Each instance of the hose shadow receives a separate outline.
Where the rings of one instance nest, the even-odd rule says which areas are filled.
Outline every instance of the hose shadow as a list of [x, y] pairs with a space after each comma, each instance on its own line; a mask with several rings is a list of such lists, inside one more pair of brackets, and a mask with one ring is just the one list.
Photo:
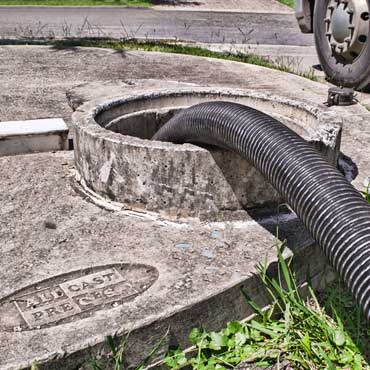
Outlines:
[[246, 160], [242, 158], [239, 154], [235, 153], [209, 145], [200, 145], [209, 151], [221, 172], [223, 177], [229, 185], [241, 208], [245, 210], [251, 218], [259, 224], [280, 241], [286, 241], [288, 247], [294, 252], [301, 245], [307, 245], [307, 243], [313, 243], [313, 240], [296, 214], [292, 211], [272, 185], [268, 182], [261, 173]]
[[247, 209], [246, 211], [251, 218], [281, 242], [285, 242], [288, 248], [292, 250], [293, 253], [299, 253], [301, 249], [308, 245], [313, 244], [314, 241], [302, 222], [292, 210], [284, 203], [277, 204], [275, 203], [271, 203], [262, 207]]

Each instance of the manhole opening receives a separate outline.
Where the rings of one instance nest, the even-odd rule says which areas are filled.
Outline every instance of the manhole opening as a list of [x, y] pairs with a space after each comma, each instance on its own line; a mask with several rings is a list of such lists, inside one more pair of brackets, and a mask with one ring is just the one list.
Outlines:
[[[137, 112], [120, 117], [113, 120], [106, 125], [105, 128], [111, 131], [122, 135], [135, 137], [140, 139], [151, 140], [157, 131], [184, 108], [169, 108], [167, 109], [153, 110]], [[199, 147], [205, 149], [211, 152], [228, 152], [227, 150], [211, 145], [199, 143], [195, 143]], [[166, 168], [166, 164], [162, 165]]]
[[164, 109], [157, 111], [152, 110], [133, 113], [125, 116], [116, 118], [107, 124], [105, 128], [111, 131], [125, 135], [150, 140], [159, 129], [177, 113], [182, 109], [174, 109], [162, 110]]
[[[137, 97], [131, 100], [125, 101], [117, 101], [102, 108], [94, 117], [96, 122], [105, 129], [124, 135], [136, 137], [142, 139], [150, 140], [159, 129], [178, 112], [190, 106], [206, 102], [223, 100], [248, 105], [257, 109], [268, 112], [289, 126], [301, 136], [310, 136], [305, 127], [310, 127], [315, 124], [316, 118], [311, 114], [305, 111], [298, 123], [294, 118], [297, 110], [296, 106], [287, 109], [287, 105], [273, 103], [270, 101], [247, 96], [237, 96], [203, 93], [202, 92], [190, 93], [184, 92], [175, 94], [141, 97]], [[284, 115], [280, 115], [280, 109], [283, 105]], [[306, 125], [304, 121], [308, 121]]]

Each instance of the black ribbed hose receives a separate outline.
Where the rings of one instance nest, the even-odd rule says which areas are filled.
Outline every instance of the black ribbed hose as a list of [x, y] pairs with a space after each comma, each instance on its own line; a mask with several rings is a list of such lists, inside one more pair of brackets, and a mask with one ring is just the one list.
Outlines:
[[332, 265], [339, 274], [363, 309], [367, 319], [370, 320], [370, 206], [353, 186], [314, 149], [304, 140], [277, 120], [252, 108], [238, 104], [226, 102], [211, 102], [197, 105], [182, 111], [172, 119], [156, 133], [152, 140], [167, 141], [177, 143], [189, 142], [216, 145], [236, 152], [251, 162], [276, 188], [304, 223], [314, 239], [322, 249]]

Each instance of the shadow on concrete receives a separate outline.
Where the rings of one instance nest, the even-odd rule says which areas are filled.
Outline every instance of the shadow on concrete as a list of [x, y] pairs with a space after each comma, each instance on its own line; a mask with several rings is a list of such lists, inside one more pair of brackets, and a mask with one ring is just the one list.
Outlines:
[[302, 222], [293, 211], [291, 211], [288, 205], [284, 203], [280, 204], [271, 204], [264, 207], [250, 209], [246, 210], [249, 216], [261, 226], [270, 233], [275, 236], [278, 241], [282, 242], [286, 241], [287, 246], [295, 253], [314, 242], [309, 233]]
[[113, 54], [116, 55], [118, 55], [122, 57], [122, 58], [126, 58], [127, 56], [127, 50], [120, 49], [122, 50], [114, 50]]
[[78, 54], [83, 53], [83, 49], [82, 51], [81, 48], [74, 46], [66, 46], [58, 45], [54, 45], [50, 47], [50, 50], [54, 52], [65, 51], [63, 52], [68, 51], [73, 54]]

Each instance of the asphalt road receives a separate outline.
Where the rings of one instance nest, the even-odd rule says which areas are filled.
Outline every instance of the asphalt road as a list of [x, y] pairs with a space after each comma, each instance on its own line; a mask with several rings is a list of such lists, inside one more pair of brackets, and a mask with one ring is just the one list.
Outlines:
[[12, 37], [85, 36], [98, 37], [105, 36], [122, 38], [123, 37], [177, 39], [181, 40], [208, 43], [266, 44], [281, 45], [313, 45], [312, 35], [305, 35], [300, 32], [293, 14], [240, 13], [185, 11], [163, 11], [151, 9], [123, 8], [91, 8], [83, 7], [79, 8], [17, 7], [0, 7], [0, 34], [2, 38]]

